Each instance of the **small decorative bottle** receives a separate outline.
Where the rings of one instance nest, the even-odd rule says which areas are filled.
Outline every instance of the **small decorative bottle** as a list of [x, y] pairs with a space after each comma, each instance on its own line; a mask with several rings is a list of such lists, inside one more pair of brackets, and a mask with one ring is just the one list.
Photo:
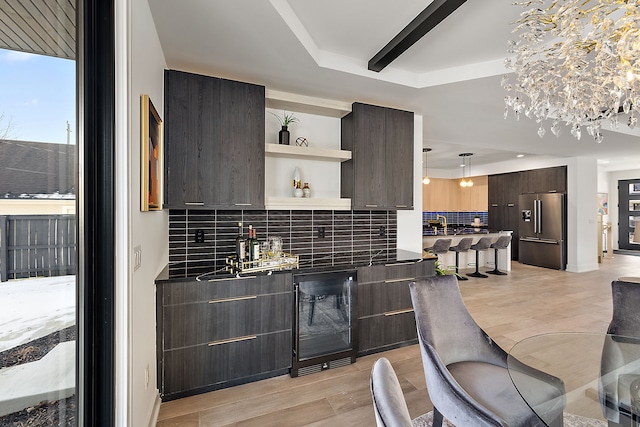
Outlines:
[[302, 194], [299, 196], [296, 195], [297, 191], [295, 190], [300, 189], [301, 177], [300, 171], [298, 167], [296, 167], [294, 171], [293, 180], [292, 178], [293, 191], [293, 195], [296, 197], [301, 197]]
[[294, 190], [294, 195], [296, 198], [300, 198], [303, 197], [303, 193], [304, 194], [302, 189], [300, 186], [300, 182], [297, 182], [296, 187]]
[[303, 197], [305, 198], [309, 198], [310, 196], [310, 190], [309, 186], [307, 182], [305, 182], [303, 188], [302, 187]]

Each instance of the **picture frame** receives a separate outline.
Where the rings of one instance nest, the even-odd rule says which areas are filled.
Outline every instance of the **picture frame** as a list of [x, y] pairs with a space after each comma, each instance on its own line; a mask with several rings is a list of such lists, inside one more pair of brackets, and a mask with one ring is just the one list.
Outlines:
[[597, 201], [598, 205], [597, 212], [598, 214], [607, 215], [608, 215], [608, 193], [597, 193]]
[[141, 211], [149, 211], [162, 210], [163, 196], [163, 123], [149, 96], [143, 93], [141, 96], [141, 207]]

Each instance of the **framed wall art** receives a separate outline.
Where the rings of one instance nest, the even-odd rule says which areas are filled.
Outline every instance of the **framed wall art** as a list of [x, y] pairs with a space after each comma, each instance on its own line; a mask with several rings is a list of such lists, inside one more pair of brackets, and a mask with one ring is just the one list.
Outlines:
[[148, 95], [143, 94], [141, 97], [141, 211], [145, 211], [162, 210], [162, 204], [163, 148], [162, 145], [163, 125], [160, 117], [151, 100]]

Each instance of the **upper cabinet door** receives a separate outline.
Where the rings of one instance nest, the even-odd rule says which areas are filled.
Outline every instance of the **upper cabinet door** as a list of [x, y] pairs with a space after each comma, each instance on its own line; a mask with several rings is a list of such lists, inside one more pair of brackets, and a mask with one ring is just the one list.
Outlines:
[[353, 209], [410, 209], [413, 205], [413, 113], [359, 103], [353, 103], [352, 112], [342, 119], [342, 149], [352, 150], [352, 160], [343, 162], [341, 168], [341, 197], [351, 197]]
[[205, 204], [201, 184], [202, 180], [201, 175], [206, 170], [208, 141], [215, 139], [216, 129], [217, 79], [178, 71], [165, 70], [165, 120], [164, 124], [165, 174], [165, 207], [179, 207]]
[[205, 206], [211, 208], [264, 208], [264, 122], [265, 106], [264, 87], [250, 84], [170, 70], [165, 72], [165, 165], [165, 207], [183, 207]]
[[354, 104], [354, 146], [353, 155], [355, 169], [354, 184], [354, 193], [352, 197], [353, 208], [386, 208], [385, 175], [385, 108], [362, 104]]
[[264, 208], [265, 136], [265, 91], [263, 86], [221, 79], [220, 84], [220, 135], [215, 151], [216, 158], [214, 163], [217, 167], [212, 172], [211, 197], [206, 204], [227, 208]]
[[386, 196], [387, 206], [392, 209], [413, 209], [413, 177], [414, 173], [413, 164], [414, 132], [414, 114], [410, 112], [392, 109], [386, 109], [385, 131], [386, 183]]

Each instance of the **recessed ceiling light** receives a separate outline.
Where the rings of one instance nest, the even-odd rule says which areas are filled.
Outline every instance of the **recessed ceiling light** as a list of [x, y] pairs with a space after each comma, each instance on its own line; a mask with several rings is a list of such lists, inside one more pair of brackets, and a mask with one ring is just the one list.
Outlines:
[[519, 154], [515, 157], [519, 158], [523, 158], [524, 156], [524, 154]]

